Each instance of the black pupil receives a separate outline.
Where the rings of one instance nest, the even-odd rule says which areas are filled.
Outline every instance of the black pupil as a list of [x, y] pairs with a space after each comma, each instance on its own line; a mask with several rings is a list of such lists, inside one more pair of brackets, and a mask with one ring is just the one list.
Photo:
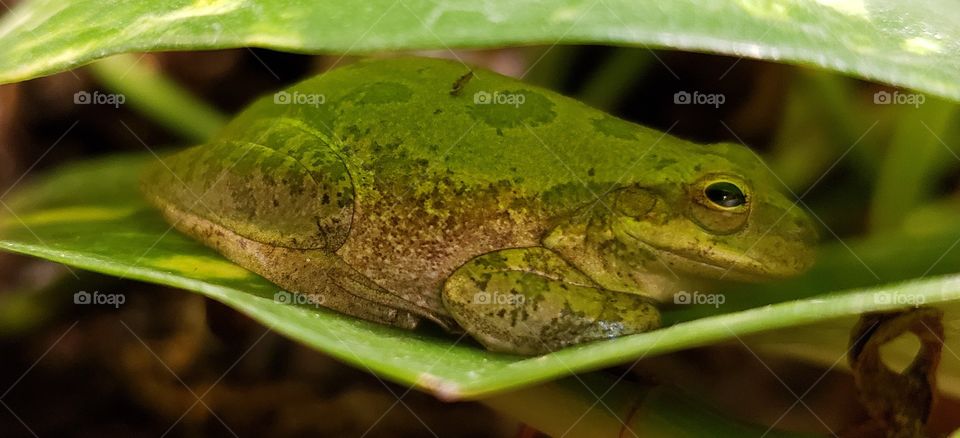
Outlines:
[[706, 197], [716, 204], [723, 207], [736, 207], [745, 204], [746, 201], [744, 193], [735, 184], [727, 182], [716, 182], [708, 186], [705, 190]]

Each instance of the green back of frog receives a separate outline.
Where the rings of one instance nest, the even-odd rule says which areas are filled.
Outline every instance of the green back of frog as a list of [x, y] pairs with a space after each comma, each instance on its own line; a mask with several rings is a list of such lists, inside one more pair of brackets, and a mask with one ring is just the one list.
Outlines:
[[405, 186], [452, 180], [465, 191], [494, 184], [522, 195], [535, 195], [562, 213], [563, 208], [575, 208], [616, 187], [638, 183], [648, 187], [672, 181], [686, 181], [711, 169], [743, 175], [758, 175], [757, 169], [743, 169], [761, 165], [744, 147], [721, 145], [702, 146], [686, 142], [654, 130], [616, 118], [562, 95], [490, 71], [471, 71], [459, 62], [418, 58], [368, 60], [312, 78], [282, 93], [262, 98], [240, 116], [221, 134], [221, 138], [259, 139], [269, 143], [270, 132], [285, 133], [295, 125], [312, 130], [316, 136], [327, 138], [346, 162], [358, 192], [375, 188], [376, 193], [386, 192], [381, 184], [400, 182]]

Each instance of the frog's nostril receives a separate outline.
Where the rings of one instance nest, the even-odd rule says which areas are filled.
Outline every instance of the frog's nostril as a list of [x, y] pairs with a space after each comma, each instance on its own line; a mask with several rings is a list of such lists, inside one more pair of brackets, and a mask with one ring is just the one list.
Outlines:
[[804, 242], [810, 244], [811, 246], [816, 244], [819, 240], [820, 236], [816, 228], [810, 224], [805, 229], [803, 234], [804, 238]]
[[797, 218], [794, 222], [795, 226], [796, 226], [792, 235], [795, 240], [807, 245], [815, 245], [819, 239], [819, 235], [816, 228], [808, 218], [804, 217], [802, 218]]

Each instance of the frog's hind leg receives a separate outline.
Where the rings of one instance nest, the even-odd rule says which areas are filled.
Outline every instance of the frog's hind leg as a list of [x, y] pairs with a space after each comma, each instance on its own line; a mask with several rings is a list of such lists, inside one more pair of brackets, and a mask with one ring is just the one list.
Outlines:
[[349, 171], [324, 134], [299, 121], [284, 116], [268, 120], [230, 126], [240, 138], [256, 138], [254, 142], [223, 139], [179, 152], [148, 169], [143, 176], [145, 195], [177, 229], [212, 247], [234, 262], [262, 276], [288, 291], [308, 296], [311, 302], [360, 318], [406, 328], [414, 327], [422, 316], [436, 320], [447, 328], [452, 324], [380, 287], [353, 269], [334, 253], [350, 235], [354, 202], [354, 191]]
[[210, 246], [232, 261], [260, 275], [290, 292], [304, 295], [308, 303], [315, 303], [339, 312], [371, 321], [408, 329], [415, 328], [422, 316], [431, 319], [448, 329], [452, 322], [440, 321], [428, 311], [420, 308], [380, 287], [348, 266], [340, 257], [322, 249], [302, 249], [282, 247], [264, 244], [241, 236], [215, 223], [185, 212], [168, 204], [160, 206], [162, 212], [177, 229]]
[[428, 309], [422, 308], [380, 286], [349, 265], [338, 255], [321, 250], [293, 250], [285, 248], [268, 247], [267, 251], [273, 251], [265, 258], [272, 261], [290, 259], [276, 266], [265, 266], [266, 277], [277, 284], [295, 290], [296, 284], [309, 289], [299, 291], [319, 298], [324, 306], [355, 316], [369, 320], [405, 328], [414, 328], [421, 318], [427, 318], [448, 331], [455, 331], [455, 322], [448, 317], [437, 315]]
[[445, 307], [465, 330], [491, 350], [522, 354], [540, 354], [578, 343], [648, 331], [660, 327], [659, 313], [652, 300], [639, 295], [603, 289], [551, 250], [535, 247], [500, 250], [478, 256], [460, 267], [445, 282], [442, 295]]

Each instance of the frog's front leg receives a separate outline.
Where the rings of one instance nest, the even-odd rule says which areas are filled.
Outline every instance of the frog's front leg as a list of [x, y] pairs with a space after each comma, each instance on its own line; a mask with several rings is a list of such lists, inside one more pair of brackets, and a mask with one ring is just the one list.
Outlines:
[[460, 267], [446, 280], [443, 290], [444, 305], [462, 327], [490, 350], [522, 354], [536, 354], [548, 352], [578, 343], [649, 331], [660, 326], [660, 315], [653, 301], [640, 295], [603, 289], [551, 250], [539, 247], [500, 250], [476, 257]]

